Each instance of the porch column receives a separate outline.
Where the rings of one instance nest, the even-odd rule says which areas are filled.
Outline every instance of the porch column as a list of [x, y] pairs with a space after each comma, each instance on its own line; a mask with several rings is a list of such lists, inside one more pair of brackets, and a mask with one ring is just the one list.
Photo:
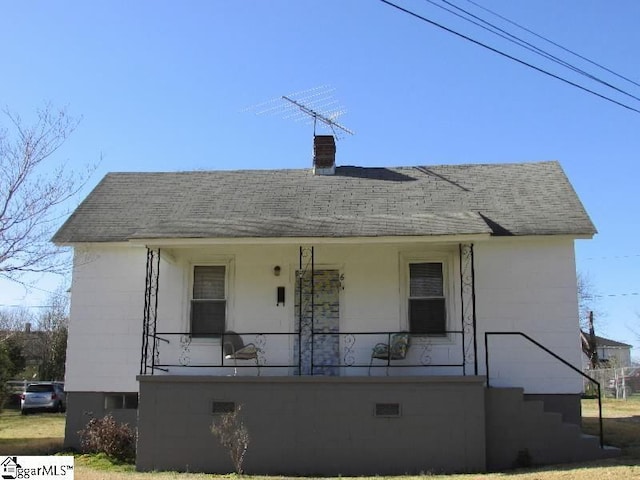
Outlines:
[[143, 375], [149, 373], [153, 375], [156, 362], [159, 355], [157, 334], [157, 317], [158, 301], [160, 258], [160, 249], [155, 249], [147, 248], [146, 272], [145, 281], [145, 294], [143, 318], [142, 339], [142, 345], [140, 369], [140, 374]]
[[464, 375], [478, 375], [478, 371], [476, 323], [475, 288], [474, 251], [473, 244], [459, 244], [460, 266], [461, 319], [462, 335], [463, 339], [462, 342], [464, 366]]
[[299, 246], [299, 267], [297, 274], [296, 304], [297, 316], [296, 330], [297, 336], [295, 348], [295, 354], [297, 357], [297, 375], [313, 375], [314, 369], [313, 363], [314, 357], [314, 333], [315, 329], [314, 320], [314, 280], [314, 246]]

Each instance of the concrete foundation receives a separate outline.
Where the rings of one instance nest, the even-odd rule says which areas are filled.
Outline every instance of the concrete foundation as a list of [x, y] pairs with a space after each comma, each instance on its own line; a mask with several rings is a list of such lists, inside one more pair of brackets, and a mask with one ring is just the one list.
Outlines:
[[213, 410], [230, 402], [242, 406], [242, 416], [250, 435], [250, 443], [244, 466], [246, 473], [278, 475], [382, 475], [429, 472], [476, 472], [485, 470], [485, 393], [483, 377], [206, 377], [181, 376], [141, 376], [137, 466], [142, 471], [165, 470], [218, 473], [234, 471], [229, 456], [209, 430], [215, 417]]
[[[486, 390], [486, 430], [487, 468], [494, 471], [538, 465], [567, 463], [607, 458], [620, 454], [616, 449], [601, 449], [599, 438], [582, 434], [580, 426], [570, 422], [565, 422], [561, 413], [546, 410], [544, 401], [548, 396], [539, 399], [525, 398], [521, 388], [492, 388]], [[561, 407], [571, 405], [571, 394], [563, 399], [559, 396], [555, 399]]]
[[566, 423], [571, 423], [580, 426], [582, 421], [581, 406], [581, 394], [524, 394], [524, 399], [528, 401], [543, 401], [544, 412], [559, 413], [562, 417], [562, 421]]
[[91, 418], [101, 418], [110, 413], [117, 422], [129, 424], [134, 430], [137, 425], [137, 409], [133, 408], [129, 409], [112, 409], [106, 408], [105, 396], [114, 394], [108, 392], [67, 392], [67, 405], [64, 447], [80, 450], [80, 440], [79, 431], [83, 429]]
[[[526, 395], [518, 388], [485, 388], [485, 377], [239, 377], [162, 375], [139, 377], [139, 408], [109, 408], [119, 394], [104, 392], [69, 392], [65, 438], [65, 447], [79, 448], [79, 432], [91, 418], [112, 414], [116, 420], [138, 428], [137, 469], [144, 471], [163, 470], [220, 473], [233, 472], [228, 453], [210, 431], [211, 424], [222, 413], [242, 404], [242, 419], [249, 432], [250, 442], [244, 466], [246, 473], [255, 474], [310, 476], [317, 475], [382, 475], [502, 470], [520, 466], [562, 463], [609, 457], [620, 452], [601, 449], [597, 438], [582, 435], [580, 428], [580, 395]], [[133, 406], [127, 400], [138, 400], [134, 394], [123, 394], [122, 406]]]

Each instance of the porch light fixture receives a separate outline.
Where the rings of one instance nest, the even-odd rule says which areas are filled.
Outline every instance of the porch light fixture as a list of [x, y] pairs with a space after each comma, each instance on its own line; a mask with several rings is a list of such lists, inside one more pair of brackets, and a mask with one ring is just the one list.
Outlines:
[[277, 265], [276, 265], [273, 270], [274, 276], [280, 276], [281, 271], [281, 267]]

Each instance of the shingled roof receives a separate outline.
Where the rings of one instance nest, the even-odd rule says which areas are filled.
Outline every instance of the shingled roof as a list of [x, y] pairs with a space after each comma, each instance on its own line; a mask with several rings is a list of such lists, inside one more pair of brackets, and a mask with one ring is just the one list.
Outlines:
[[[632, 348], [632, 345], [621, 342], [596, 335], [595, 337], [596, 347], [603, 347], [626, 348]], [[581, 331], [581, 336], [583, 344], [583, 352], [588, 346], [590, 336], [589, 332]]]
[[595, 229], [559, 164], [555, 162], [540, 163], [424, 166], [390, 168], [336, 167], [335, 175], [325, 176], [314, 175], [310, 169], [175, 172], [171, 173], [109, 173], [91, 192], [54, 236], [53, 241], [60, 244], [84, 242], [114, 242], [134, 239], [189, 238], [358, 237], [458, 235], [462, 234], [591, 236]]

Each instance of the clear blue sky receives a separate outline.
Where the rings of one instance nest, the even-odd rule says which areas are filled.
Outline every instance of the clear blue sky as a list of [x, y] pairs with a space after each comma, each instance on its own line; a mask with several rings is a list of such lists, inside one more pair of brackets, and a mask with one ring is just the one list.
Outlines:
[[[313, 128], [275, 115], [257, 116], [244, 108], [286, 94], [328, 84], [336, 89], [334, 96], [349, 111], [339, 120], [357, 133], [337, 143], [339, 165], [386, 166], [559, 160], [600, 232], [594, 239], [577, 241], [577, 268], [588, 275], [600, 295], [600, 309], [607, 314], [600, 327], [600, 334], [640, 346], [640, 340], [628, 328], [640, 325], [640, 268], [638, 178], [640, 174], [640, 114], [626, 110], [515, 63], [400, 12], [376, 0], [166, 1], [43, 1], [3, 2], [0, 18], [0, 104], [27, 117], [46, 100], [84, 119], [56, 159], [76, 168], [103, 159], [76, 204], [109, 171], [281, 168], [310, 167]], [[640, 2], [633, 0], [474, 0], [479, 3], [635, 81], [640, 83]], [[397, 0], [397, 3], [470, 36], [640, 109], [640, 102], [610, 91], [507, 43], [423, 1]], [[640, 88], [593, 67], [501, 22], [502, 26], [639, 97]], [[0, 285], [0, 305], [42, 305], [47, 294], [38, 290], [28, 292], [2, 281]], [[500, 21], [465, 0], [450, 0], [494, 23]], [[52, 290], [56, 283], [46, 278], [39, 287]]]

